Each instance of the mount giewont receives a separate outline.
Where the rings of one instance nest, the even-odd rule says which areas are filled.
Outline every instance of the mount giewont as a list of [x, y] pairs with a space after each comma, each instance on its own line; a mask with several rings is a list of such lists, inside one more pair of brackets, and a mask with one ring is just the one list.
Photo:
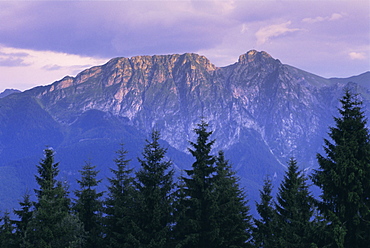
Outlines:
[[346, 79], [326, 79], [284, 64], [266, 53], [253, 50], [240, 56], [237, 63], [221, 68], [214, 66], [206, 57], [194, 54], [151, 56], [140, 56], [129, 58], [116, 58], [101, 66], [96, 66], [81, 72], [75, 77], [66, 77], [50, 85], [37, 87], [27, 91], [0, 98], [0, 192], [1, 208], [14, 207], [18, 199], [28, 190], [34, 188], [34, 175], [44, 147], [51, 146], [56, 150], [56, 158], [60, 163], [61, 175], [73, 185], [85, 160], [89, 160], [101, 170], [100, 177], [110, 176], [109, 171], [119, 143], [124, 143], [132, 159], [132, 166], [137, 165], [136, 157], [140, 156], [144, 140], [153, 129], [159, 130], [165, 146], [178, 171], [191, 166], [192, 158], [187, 154], [188, 140], [194, 141], [193, 127], [203, 118], [214, 132], [213, 137], [216, 141], [214, 151], [223, 149], [240, 177], [251, 199], [256, 200], [264, 178], [268, 175], [281, 179], [287, 160], [294, 155], [300, 166], [308, 169], [316, 166], [316, 153], [320, 151], [329, 125], [333, 124], [332, 116], [337, 114], [336, 109], [344, 87], [349, 87], [361, 94], [366, 105], [369, 99], [370, 72]]

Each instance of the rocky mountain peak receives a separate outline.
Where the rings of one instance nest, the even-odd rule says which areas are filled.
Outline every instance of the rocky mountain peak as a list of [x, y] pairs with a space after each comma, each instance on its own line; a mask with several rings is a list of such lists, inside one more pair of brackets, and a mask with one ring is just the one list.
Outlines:
[[255, 50], [251, 50], [246, 53], [242, 55], [239, 56], [238, 64], [260, 63], [269, 63], [279, 61], [279, 60], [273, 58], [271, 55], [264, 51], [259, 52]]
[[216, 66], [215, 66], [204, 56], [198, 54], [192, 53], [186, 53], [182, 55], [181, 56], [179, 59], [182, 63], [182, 64], [189, 63], [193, 66], [200, 65], [206, 69], [208, 71], [212, 71], [216, 69]]
[[94, 87], [94, 84], [89, 86], [83, 84], [89, 81], [101, 84], [104, 87], [108, 87], [117, 84], [122, 84], [123, 87], [126, 87], [129, 81], [133, 81], [141, 83], [152, 81], [156, 83], [164, 82], [167, 79], [173, 77], [173, 73], [185, 72], [184, 69], [189, 71], [200, 70], [204, 72], [212, 72], [218, 68], [214, 65], [204, 56], [193, 53], [186, 53], [184, 54], [161, 55], [145, 56], [135, 56], [130, 58], [120, 57], [111, 59], [104, 65], [92, 67], [81, 72], [75, 77], [67, 76], [47, 87], [38, 95], [41, 96], [53, 91], [65, 89], [71, 87], [75, 87], [77, 92], [84, 91], [88, 87]]
[[73, 84], [74, 78], [70, 76], [65, 76], [64, 78], [52, 84], [50, 88], [50, 91], [52, 91], [65, 88], [69, 87]]
[[[285, 157], [298, 149], [298, 142], [309, 142], [317, 133], [318, 121], [329, 114], [316, 115], [315, 111], [322, 101], [321, 94], [312, 94], [313, 91], [322, 92], [322, 87], [332, 85], [327, 80], [317, 78], [283, 64], [264, 51], [251, 50], [239, 57], [239, 62], [233, 66], [218, 68], [211, 63], [206, 57], [192, 53], [166, 55], [138, 56], [127, 58], [115, 58], [103, 65], [84, 70], [75, 77], [66, 77], [50, 86], [43, 88], [43, 92], [37, 96], [47, 111], [53, 114], [53, 118], [68, 125], [75, 122], [82, 113], [91, 110], [99, 110], [123, 118], [140, 130], [148, 132], [154, 127], [158, 128], [167, 142], [176, 149], [183, 151], [187, 149], [187, 135], [192, 134], [193, 124], [203, 117], [212, 124], [221, 149], [225, 149], [239, 142], [243, 132], [256, 131], [277, 157]], [[234, 124], [232, 129], [223, 128]], [[290, 142], [281, 142], [286, 139]]]

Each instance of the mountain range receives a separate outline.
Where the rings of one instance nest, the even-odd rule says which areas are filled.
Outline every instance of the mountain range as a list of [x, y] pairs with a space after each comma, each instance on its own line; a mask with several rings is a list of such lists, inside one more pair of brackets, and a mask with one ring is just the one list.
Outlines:
[[[145, 140], [154, 129], [160, 131], [163, 145], [168, 149], [167, 155], [173, 162], [177, 175], [191, 166], [193, 159], [188, 153], [189, 141], [195, 141], [194, 127], [202, 120], [208, 122], [210, 130], [214, 131], [212, 138], [216, 140], [214, 147], [214, 153], [222, 149], [240, 178], [252, 205], [258, 198], [263, 179], [269, 176], [278, 184], [282, 179], [288, 159], [295, 156], [300, 167], [308, 172], [317, 167], [316, 152], [322, 152], [323, 139], [327, 137], [328, 127], [334, 125], [333, 116], [337, 116], [337, 109], [345, 87], [359, 93], [366, 106], [370, 100], [370, 72], [348, 78], [324, 78], [282, 63], [265, 52], [252, 50], [240, 56], [236, 63], [223, 67], [216, 67], [206, 57], [191, 53], [170, 55], [138, 56], [130, 58], [115, 58], [100, 66], [95, 66], [81, 72], [75, 77], [68, 76], [47, 86], [39, 86], [23, 92], [11, 91], [0, 94], [0, 209], [10, 209], [16, 207], [23, 194], [35, 188], [36, 166], [43, 156], [43, 148], [52, 147], [56, 152], [56, 161], [60, 162], [61, 178], [69, 183], [71, 192], [76, 186], [75, 180], [86, 161], [90, 161], [100, 172], [98, 178], [111, 177], [109, 168], [114, 167], [113, 160], [121, 142], [128, 151], [132, 166], [137, 168]], [[100, 186], [104, 189], [106, 181]]]

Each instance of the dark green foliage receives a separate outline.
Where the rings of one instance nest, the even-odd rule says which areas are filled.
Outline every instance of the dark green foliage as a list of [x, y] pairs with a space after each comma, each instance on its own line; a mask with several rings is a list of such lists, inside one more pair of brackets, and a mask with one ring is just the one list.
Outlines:
[[181, 200], [184, 207], [183, 216], [179, 218], [175, 230], [179, 239], [177, 247], [190, 247], [194, 248], [211, 247], [216, 247], [221, 243], [219, 237], [219, 227], [217, 223], [217, 215], [218, 211], [217, 200], [217, 194], [215, 190], [214, 177], [216, 170], [214, 164], [216, 160], [210, 153], [214, 140], [208, 141], [209, 137], [212, 133], [207, 131], [208, 124], [201, 122], [195, 130], [197, 136], [197, 143], [189, 142], [194, 149], [188, 149], [195, 159], [191, 170], [186, 170], [188, 178], [183, 177], [184, 183], [184, 195]]
[[0, 226], [0, 247], [9, 248], [18, 247], [17, 244], [16, 236], [14, 233], [14, 228], [10, 219], [9, 214], [8, 212], [5, 212], [3, 216], [0, 220], [1, 225]]
[[173, 197], [172, 193], [174, 187], [173, 178], [172, 162], [165, 159], [166, 149], [160, 146], [159, 142], [160, 134], [158, 131], [152, 131], [151, 140], [146, 140], [146, 145], [142, 154], [143, 158], [138, 159], [141, 165], [140, 170], [136, 173], [137, 183], [136, 181], [137, 201], [135, 205], [135, 222], [134, 237], [138, 242], [140, 247], [153, 247], [162, 248], [169, 247], [170, 237], [170, 228], [173, 223], [172, 211], [173, 205]]
[[217, 199], [218, 211], [216, 215], [217, 220], [217, 224], [219, 228], [219, 237], [220, 243], [218, 247], [230, 248], [233, 247], [248, 247], [252, 246], [248, 242], [251, 238], [250, 229], [251, 231], [251, 217], [249, 213], [249, 208], [247, 204], [245, 193], [240, 188], [238, 181], [239, 181], [228, 162], [224, 157], [224, 153], [220, 150], [216, 162], [215, 188], [217, 195]]
[[56, 177], [58, 175], [59, 171], [58, 167], [60, 163], [54, 163], [54, 151], [51, 149], [45, 149], [44, 152], [45, 153], [45, 157], [40, 163], [37, 167], [38, 173], [39, 174], [35, 176], [37, 182], [39, 186], [39, 190], [35, 190], [36, 193], [39, 201], [43, 196], [49, 197], [47, 198], [52, 198], [52, 194], [55, 192], [57, 182]]
[[329, 228], [334, 239], [333, 243], [339, 247], [367, 247], [370, 242], [370, 154], [369, 132], [366, 126], [367, 122], [361, 109], [363, 103], [347, 89], [341, 101], [342, 107], [339, 109], [340, 117], [334, 118], [336, 126], [330, 128], [330, 135], [331, 141], [325, 139], [325, 149], [326, 157], [320, 154], [316, 155], [320, 166], [314, 173], [312, 177], [314, 183], [322, 189], [321, 201], [319, 207], [324, 216], [331, 224]]
[[313, 239], [312, 235], [313, 231], [313, 224], [311, 221], [314, 212], [313, 203], [313, 199], [310, 193], [306, 182], [307, 180], [302, 171], [300, 171], [294, 158], [291, 158], [288, 164], [288, 171], [287, 171], [283, 181], [280, 185], [276, 205], [276, 212], [279, 230], [277, 243], [282, 247], [290, 248], [291, 247], [304, 248], [311, 247], [313, 245]]
[[360, 107], [361, 103], [347, 91], [342, 100], [341, 118], [335, 118], [337, 126], [331, 129], [330, 137], [332, 141], [325, 140], [325, 150], [327, 157], [318, 154], [319, 167], [312, 176], [314, 183], [322, 188], [321, 202], [315, 201], [310, 193], [306, 177], [299, 169], [295, 159], [291, 159], [284, 179], [280, 185], [275, 203], [272, 196], [272, 182], [266, 179], [260, 194], [261, 201], [256, 204], [260, 219], [255, 219], [253, 228], [246, 195], [239, 185], [239, 179], [221, 150], [216, 157], [210, 153], [215, 140], [210, 140], [211, 132], [207, 130], [208, 124], [203, 121], [194, 130], [197, 136], [196, 142], [190, 142], [189, 151], [195, 160], [191, 169], [185, 171], [186, 175], [181, 175], [176, 191], [173, 179], [172, 161], [166, 158], [167, 150], [159, 145], [160, 133], [153, 131], [142, 152], [142, 157], [138, 159], [141, 166], [134, 179], [131, 175], [133, 170], [128, 168], [130, 160], [126, 159], [127, 151], [121, 147], [115, 160], [116, 168], [110, 170], [113, 174], [109, 181], [107, 198], [102, 202], [103, 193], [95, 191], [101, 180], [96, 179], [98, 172], [89, 162], [81, 169], [80, 189], [74, 192], [77, 198], [72, 209], [70, 200], [65, 186], [58, 180], [59, 164], [54, 162], [54, 150], [45, 149], [45, 158], [40, 161], [36, 178], [39, 188], [35, 190], [37, 200], [31, 203], [29, 195], [25, 195], [19, 209], [13, 212], [18, 216], [18, 220], [10, 220], [9, 214], [5, 214], [0, 223], [0, 247], [39, 247], [43, 248], [86, 247], [122, 247], [199, 248], [210, 247], [214, 248], [273, 247], [324, 247], [366, 247], [370, 241], [370, 153], [369, 136], [364, 117]]
[[23, 196], [23, 201], [19, 203], [22, 209], [18, 210], [14, 210], [14, 212], [17, 216], [19, 220], [14, 221], [16, 229], [16, 232], [18, 244], [19, 247], [24, 248], [28, 247], [27, 240], [27, 233], [28, 227], [33, 215], [33, 204], [30, 199], [30, 196], [31, 195], [27, 194]]
[[181, 177], [178, 191], [177, 189], [175, 208], [176, 225], [174, 229], [174, 236], [176, 247], [212, 247], [216, 248], [247, 247], [251, 247], [251, 217], [249, 213], [249, 207], [245, 198], [245, 194], [240, 188], [238, 183], [239, 179], [235, 175], [221, 150], [216, 157], [210, 154], [215, 140], [208, 140], [212, 132], [207, 131], [208, 124], [202, 121], [194, 131], [198, 135], [196, 143], [190, 142], [193, 148], [189, 150], [195, 159], [191, 170], [186, 170], [188, 177]]
[[103, 206], [101, 198], [103, 196], [103, 192], [96, 192], [96, 188], [101, 181], [96, 179], [98, 172], [94, 169], [97, 167], [93, 166], [88, 161], [80, 172], [82, 177], [81, 180], [77, 181], [80, 186], [80, 190], [74, 191], [77, 199], [73, 209], [82, 223], [87, 236], [86, 241], [84, 247], [92, 248], [97, 247], [102, 247], [103, 243], [103, 233], [102, 214]]
[[81, 244], [83, 234], [80, 227], [81, 225], [76, 217], [70, 215], [70, 202], [67, 191], [60, 181], [55, 180], [58, 173], [58, 163], [54, 163], [54, 151], [51, 149], [45, 149], [45, 157], [37, 168], [39, 173], [36, 179], [40, 187], [39, 189], [34, 191], [37, 193], [37, 201], [35, 204], [35, 210], [33, 214], [33, 217], [29, 223], [27, 230], [28, 235], [27, 239], [30, 247], [51, 247], [55, 248], [62, 247], [66, 247], [76, 243]]
[[172, 231], [172, 247], [181, 247], [182, 244], [186, 238], [186, 236], [188, 232], [186, 222], [186, 215], [185, 215], [187, 208], [185, 205], [186, 199], [187, 198], [185, 190], [186, 185], [185, 184], [184, 180], [183, 171], [181, 171], [181, 175], [178, 181], [176, 187], [177, 185], [176, 190], [174, 194], [174, 201], [173, 210], [174, 220], [175, 224]]
[[130, 160], [126, 159], [127, 152], [121, 144], [121, 148], [117, 152], [117, 157], [114, 161], [116, 165], [116, 169], [111, 169], [113, 177], [108, 179], [110, 184], [108, 187], [108, 196], [105, 202], [105, 225], [106, 241], [107, 247], [134, 247], [132, 244], [132, 213], [134, 210], [134, 196], [133, 179], [131, 175], [132, 169], [127, 168]]
[[86, 233], [85, 233], [83, 225], [77, 216], [71, 214], [67, 214], [57, 225], [57, 227], [60, 235], [55, 238], [57, 239], [53, 240], [52, 248], [57, 247], [80, 248], [84, 247], [85, 241], [87, 237]]
[[265, 179], [264, 183], [263, 188], [260, 192], [260, 199], [261, 197], [260, 203], [256, 203], [257, 211], [260, 215], [260, 219], [254, 219], [255, 226], [253, 229], [253, 242], [255, 245], [255, 247], [259, 247], [270, 248], [276, 247], [277, 242], [276, 237], [277, 226], [276, 215], [273, 198], [271, 194], [272, 192], [272, 183], [270, 179]]

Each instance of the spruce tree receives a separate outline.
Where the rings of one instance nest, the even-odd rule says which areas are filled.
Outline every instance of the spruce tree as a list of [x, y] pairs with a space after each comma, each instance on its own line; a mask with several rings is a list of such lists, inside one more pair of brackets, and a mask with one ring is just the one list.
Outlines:
[[122, 144], [120, 148], [117, 152], [117, 156], [114, 160], [116, 168], [111, 170], [114, 176], [108, 179], [109, 183], [108, 190], [108, 196], [104, 203], [105, 203], [105, 234], [106, 232], [105, 242], [107, 247], [135, 247], [136, 244], [133, 241], [132, 231], [134, 204], [133, 206], [134, 198], [133, 178], [131, 177], [132, 169], [128, 168], [130, 160], [126, 158], [127, 152]]
[[13, 227], [12, 222], [10, 219], [9, 212], [5, 212], [3, 216], [0, 220], [0, 247], [9, 248], [13, 248], [18, 247], [17, 245], [17, 241], [16, 236], [14, 233], [14, 225]]
[[171, 246], [174, 247], [182, 247], [182, 243], [186, 240], [186, 236], [188, 232], [187, 230], [185, 213], [187, 208], [185, 203], [187, 199], [185, 188], [186, 187], [183, 174], [184, 174], [184, 170], [181, 170], [181, 174], [176, 184], [176, 190], [174, 193], [174, 202], [173, 209], [174, 221], [175, 225], [172, 229], [172, 236], [171, 234], [172, 239]]
[[141, 247], [164, 248], [169, 247], [170, 237], [170, 228], [173, 222], [172, 212], [173, 204], [173, 188], [174, 188], [172, 163], [171, 161], [165, 158], [167, 150], [159, 145], [160, 133], [154, 130], [151, 135], [151, 140], [146, 140], [146, 144], [141, 158], [138, 159], [141, 166], [140, 170], [136, 174], [136, 180], [137, 200], [135, 210], [135, 222], [134, 235]]
[[319, 167], [312, 176], [313, 182], [322, 189], [321, 200], [319, 207], [324, 216], [331, 224], [331, 232], [334, 237], [334, 243], [339, 247], [365, 247], [369, 245], [370, 240], [370, 153], [369, 132], [366, 126], [367, 122], [362, 109], [362, 102], [353, 94], [347, 89], [341, 100], [341, 108], [339, 109], [340, 117], [334, 117], [336, 127], [330, 127], [329, 136], [331, 140], [325, 139], [325, 150], [326, 156], [319, 154], [317, 156]]
[[79, 219], [83, 223], [84, 229], [87, 235], [86, 240], [84, 247], [92, 248], [97, 247], [102, 247], [103, 243], [103, 229], [102, 218], [103, 206], [101, 198], [103, 196], [103, 192], [97, 192], [96, 188], [101, 181], [96, 179], [97, 173], [99, 172], [95, 170], [96, 166], [92, 166], [90, 162], [86, 162], [82, 170], [80, 171], [81, 175], [81, 180], [77, 180], [78, 184], [80, 185], [80, 189], [75, 191], [77, 199], [73, 208]]
[[72, 244], [78, 247], [82, 242], [83, 231], [81, 229], [81, 224], [76, 217], [71, 215], [70, 210], [70, 200], [68, 197], [68, 193], [62, 183], [56, 179], [59, 171], [58, 167], [59, 163], [54, 163], [54, 151], [51, 149], [45, 149], [45, 158], [42, 160], [37, 168], [39, 173], [36, 177], [37, 182], [39, 185], [39, 189], [35, 190], [37, 196], [37, 200], [35, 204], [35, 211], [27, 229], [28, 236], [27, 241], [31, 247], [45, 247], [62, 248], [71, 246]]
[[44, 155], [45, 157], [40, 163], [37, 167], [38, 175], [35, 176], [37, 182], [39, 186], [39, 190], [35, 189], [35, 192], [39, 201], [43, 197], [44, 196], [51, 198], [50, 195], [55, 196], [53, 194], [56, 188], [57, 182], [56, 178], [59, 173], [59, 163], [54, 163], [54, 150], [50, 148], [44, 150]]
[[195, 130], [197, 137], [197, 143], [189, 142], [193, 148], [188, 149], [195, 159], [191, 169], [186, 171], [188, 177], [183, 177], [185, 185], [183, 190], [185, 195], [182, 199], [182, 203], [184, 206], [183, 216], [178, 218], [175, 233], [178, 238], [176, 247], [190, 247], [194, 248], [217, 247], [221, 242], [219, 236], [220, 234], [217, 222], [217, 215], [218, 211], [217, 207], [217, 195], [215, 190], [214, 177], [216, 170], [214, 164], [216, 160], [214, 156], [210, 154], [214, 140], [208, 140], [212, 132], [207, 131], [208, 124], [202, 121]]
[[260, 203], [256, 203], [257, 211], [260, 216], [260, 219], [254, 219], [255, 226], [253, 229], [253, 242], [255, 247], [272, 248], [276, 247], [277, 242], [276, 239], [277, 226], [276, 223], [276, 214], [274, 206], [275, 203], [273, 199], [272, 192], [273, 186], [272, 188], [272, 183], [271, 179], [267, 178], [264, 181], [263, 189], [260, 192]]
[[23, 248], [29, 247], [27, 239], [28, 235], [27, 232], [28, 226], [32, 218], [33, 214], [33, 204], [31, 200], [30, 199], [30, 195], [26, 193], [23, 197], [23, 201], [19, 203], [22, 209], [18, 210], [14, 210], [14, 214], [18, 217], [18, 220], [13, 221], [15, 224], [15, 229], [17, 237], [18, 245], [18, 247]]
[[250, 241], [251, 237], [251, 216], [249, 213], [249, 208], [245, 193], [241, 190], [238, 182], [239, 180], [229, 164], [228, 160], [225, 159], [223, 151], [220, 151], [216, 160], [215, 191], [217, 195], [217, 199], [218, 211], [216, 215], [217, 221], [217, 225], [219, 228], [219, 235], [218, 239], [220, 240], [218, 247], [228, 248], [235, 247], [251, 247]]
[[276, 205], [277, 222], [280, 231], [276, 233], [278, 236], [277, 243], [279, 247], [284, 247], [288, 248], [293, 247], [300, 248], [315, 247], [314, 240], [312, 236], [313, 230], [313, 225], [312, 220], [314, 211], [313, 198], [310, 193], [306, 182], [307, 180], [302, 171], [299, 170], [295, 159], [291, 158], [288, 164], [288, 169], [284, 177], [284, 179], [279, 188]]

